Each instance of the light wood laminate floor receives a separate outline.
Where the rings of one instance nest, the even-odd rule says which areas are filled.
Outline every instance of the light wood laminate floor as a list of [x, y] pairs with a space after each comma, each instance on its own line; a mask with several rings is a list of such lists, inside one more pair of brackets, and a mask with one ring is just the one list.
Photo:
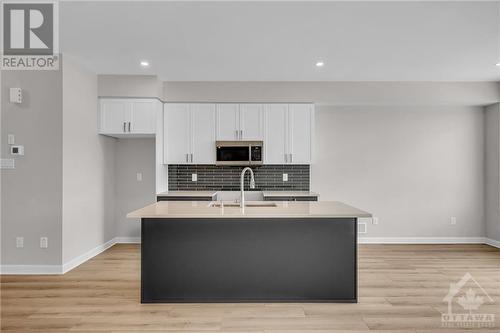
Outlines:
[[[489, 294], [495, 303], [482, 305], [479, 312], [496, 314], [496, 327], [489, 329], [500, 333], [500, 250], [486, 245], [360, 245], [359, 250], [359, 304], [315, 304], [307, 303], [279, 304], [153, 304], [143, 305], [139, 304], [140, 282], [140, 245], [116, 245], [110, 249], [62, 276], [3, 276], [1, 283], [1, 322], [2, 332], [166, 332], [267, 332], [356, 333], [369, 331], [392, 332], [483, 332], [487, 329], [464, 330], [453, 328], [444, 329], [441, 325], [441, 313], [446, 311], [447, 307], [443, 300], [449, 289], [450, 283], [457, 283], [468, 271]], [[456, 309], [464, 311], [455, 303]]]

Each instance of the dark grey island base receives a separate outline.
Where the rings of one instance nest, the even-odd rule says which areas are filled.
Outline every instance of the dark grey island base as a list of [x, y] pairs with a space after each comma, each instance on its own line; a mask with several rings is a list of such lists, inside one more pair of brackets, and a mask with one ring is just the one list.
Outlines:
[[320, 218], [142, 218], [141, 276], [141, 303], [210, 302], [357, 302], [357, 219], [348, 217]]

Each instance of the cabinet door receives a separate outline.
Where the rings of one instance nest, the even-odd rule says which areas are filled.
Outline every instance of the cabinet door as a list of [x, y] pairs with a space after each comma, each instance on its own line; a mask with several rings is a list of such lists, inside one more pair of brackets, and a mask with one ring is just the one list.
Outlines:
[[216, 136], [217, 140], [239, 140], [239, 104], [217, 104], [217, 113], [216, 118], [217, 124], [216, 128], [217, 132]]
[[126, 121], [129, 110], [129, 105], [126, 100], [114, 99], [100, 99], [100, 133], [105, 134], [120, 134], [125, 133], [127, 129], [126, 126], [127, 126]]
[[271, 104], [265, 106], [265, 135], [263, 151], [264, 149], [264, 164], [283, 164], [287, 162], [285, 155], [287, 151], [286, 143], [287, 131], [286, 123], [288, 108], [288, 104]]
[[191, 131], [191, 124], [189, 104], [166, 104], [164, 119], [164, 146], [166, 150], [163, 155], [166, 156], [166, 164], [186, 164], [190, 162], [189, 156], [191, 141], [190, 135]]
[[288, 125], [289, 129], [288, 136], [288, 150], [290, 158], [289, 162], [293, 164], [311, 164], [311, 145], [313, 110], [313, 106], [309, 104], [290, 104], [288, 114]]
[[150, 134], [154, 134], [156, 131], [156, 100], [139, 100], [130, 100], [130, 116], [129, 120], [130, 124], [130, 133]]
[[240, 139], [245, 140], [263, 140], [263, 106], [260, 104], [240, 104]]
[[192, 127], [192, 147], [191, 152], [193, 155], [193, 163], [198, 164], [215, 164], [215, 156], [216, 152], [215, 147], [215, 121], [216, 117], [215, 104], [191, 104], [190, 109], [191, 109]]

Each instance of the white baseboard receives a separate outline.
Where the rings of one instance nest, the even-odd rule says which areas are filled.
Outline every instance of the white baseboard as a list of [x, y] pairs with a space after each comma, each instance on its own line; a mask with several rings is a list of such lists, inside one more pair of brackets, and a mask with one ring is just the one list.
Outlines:
[[358, 244], [482, 244], [486, 243], [484, 237], [358, 237]]
[[62, 265], [2, 265], [0, 269], [1, 275], [57, 275], [62, 274]]
[[[64, 274], [106, 250], [116, 244], [138, 244], [142, 241], [140, 237], [116, 237], [78, 257], [73, 259], [62, 265], [4, 265], [0, 266], [0, 274], [5, 275], [57, 275]], [[500, 241], [482, 237], [358, 237], [359, 244], [487, 244], [500, 249]]]
[[116, 237], [115, 239], [115, 243], [122, 244], [140, 244], [141, 242], [141, 237]]
[[485, 238], [485, 244], [498, 248], [500, 248], [500, 241], [494, 240], [489, 238]]
[[115, 238], [113, 238], [107, 242], [98, 246], [91, 250], [73, 259], [62, 265], [62, 274], [64, 274], [97, 255], [103, 252], [114, 245], [116, 243]]

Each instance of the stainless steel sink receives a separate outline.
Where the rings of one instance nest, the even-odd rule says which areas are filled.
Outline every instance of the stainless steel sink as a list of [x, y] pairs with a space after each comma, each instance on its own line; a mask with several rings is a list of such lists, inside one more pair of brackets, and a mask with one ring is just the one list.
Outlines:
[[[241, 205], [237, 202], [209, 202], [211, 203], [207, 206], [210, 207], [222, 208], [225, 207], [238, 207]], [[246, 202], [244, 207], [277, 207], [276, 203], [274, 202]]]

